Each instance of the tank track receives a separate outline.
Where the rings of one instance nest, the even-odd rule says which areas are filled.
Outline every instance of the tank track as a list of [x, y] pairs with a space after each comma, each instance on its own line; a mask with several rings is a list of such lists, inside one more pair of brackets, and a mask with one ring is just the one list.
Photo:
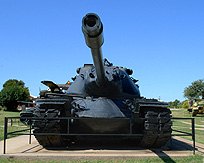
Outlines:
[[[170, 138], [172, 130], [171, 128], [172, 124], [171, 119], [171, 112], [169, 109], [165, 108], [157, 108], [151, 109], [145, 108], [144, 115], [144, 116], [146, 119], [144, 123], [143, 135], [144, 133], [145, 135], [142, 139], [140, 143], [140, 146], [147, 148], [158, 148], [165, 145]], [[165, 134], [167, 135], [156, 136], [152, 134]]]
[[[61, 135], [50, 135], [46, 136], [42, 135], [36, 135], [36, 133], [65, 133], [67, 128], [67, 125], [66, 120], [54, 120], [44, 119], [40, 119], [38, 120], [34, 120], [32, 125], [34, 130], [33, 132], [35, 136], [35, 137], [39, 143], [41, 145], [46, 148], [57, 147], [61, 147], [66, 145], [67, 143], [67, 139], [63, 138], [65, 137]], [[34, 113], [34, 117], [45, 118], [51, 118], [64, 117], [65, 115], [65, 101], [61, 100], [49, 99], [41, 99], [38, 103], [36, 107], [36, 109]]]

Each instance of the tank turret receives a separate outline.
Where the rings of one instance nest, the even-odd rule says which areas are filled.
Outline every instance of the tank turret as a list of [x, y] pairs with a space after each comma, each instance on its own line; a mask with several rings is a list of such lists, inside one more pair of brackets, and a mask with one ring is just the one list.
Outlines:
[[82, 31], [84, 35], [87, 46], [91, 49], [93, 61], [94, 65], [89, 64], [85, 64], [84, 67], [78, 68], [77, 71], [79, 74], [74, 82], [70, 88], [68, 89], [67, 94], [78, 94], [86, 96], [101, 97], [115, 97], [115, 98], [123, 96], [135, 96], [139, 97], [140, 93], [138, 87], [139, 86], [134, 83], [138, 81], [129, 76], [133, 72], [131, 69], [115, 66], [106, 59], [103, 60], [101, 47], [104, 41], [103, 34], [103, 25], [98, 15], [92, 13], [88, 13], [82, 20]]

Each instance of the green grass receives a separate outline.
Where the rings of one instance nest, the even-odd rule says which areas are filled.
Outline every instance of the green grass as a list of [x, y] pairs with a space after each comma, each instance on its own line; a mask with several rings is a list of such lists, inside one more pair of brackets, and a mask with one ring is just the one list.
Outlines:
[[[195, 138], [196, 142], [204, 144], [204, 138], [203, 140], [204, 130], [200, 130], [198, 130], [203, 128], [204, 129], [204, 115], [198, 114], [195, 118]], [[184, 122], [191, 123], [191, 120], [173, 120], [173, 129], [178, 130], [185, 132], [192, 133], [191, 126], [191, 124], [182, 123]], [[174, 117], [191, 118], [192, 118], [191, 114], [188, 113], [186, 109], [180, 109], [178, 110], [172, 110], [172, 116]], [[188, 136], [179, 136], [188, 140], [192, 140], [192, 137]], [[173, 132], [173, 134], [178, 134], [177, 132]], [[196, 126], [197, 125], [203, 125], [203, 126]]]
[[204, 157], [199, 155], [193, 155], [195, 156], [191, 156], [184, 158], [159, 158], [145, 159], [127, 160], [119, 161], [121, 160], [113, 161], [68, 161], [64, 162], [58, 161], [32, 161], [24, 160], [8, 159], [0, 158], [0, 162], [3, 163], [13, 163], [11, 162], [18, 163], [175, 163], [203, 163], [203, 161]]
[[14, 117], [19, 116], [19, 112], [12, 112], [4, 111], [0, 111], [0, 140], [3, 140], [4, 138], [4, 121], [5, 117]]
[[[20, 113], [18, 112], [1, 111], [0, 111], [0, 140], [3, 140], [4, 138], [4, 123], [5, 117], [19, 117]], [[19, 130], [26, 129], [26, 128], [19, 120], [18, 118], [18, 120], [14, 120], [13, 122], [13, 126], [9, 125], [8, 126], [8, 132], [16, 131]], [[9, 138], [16, 136], [17, 135], [8, 135], [8, 139]]]
[[17, 117], [21, 114], [18, 112], [14, 112], [4, 111], [0, 111], [0, 124], [1, 126], [4, 125], [4, 118], [7, 117]]

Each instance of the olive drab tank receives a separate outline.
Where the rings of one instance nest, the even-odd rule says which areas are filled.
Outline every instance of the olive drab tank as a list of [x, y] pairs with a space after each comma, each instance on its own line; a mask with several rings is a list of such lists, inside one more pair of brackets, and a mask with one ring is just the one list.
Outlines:
[[[138, 80], [131, 77], [133, 71], [127, 68], [115, 66], [106, 59], [103, 59], [102, 54], [101, 47], [104, 41], [103, 34], [103, 25], [98, 15], [89, 12], [82, 20], [82, 31], [84, 35], [86, 44], [91, 50], [93, 60], [93, 64], [86, 64], [82, 67], [77, 69], [78, 74], [73, 78], [73, 81], [65, 94], [59, 88], [56, 92], [54, 88], [49, 92], [42, 93], [40, 98], [36, 100], [36, 107], [32, 116], [42, 118], [40, 119], [34, 119], [32, 125], [34, 130], [33, 133], [40, 144], [45, 147], [60, 147], [68, 144], [68, 143], [82, 139], [90, 139], [99, 137], [102, 138], [106, 137], [107, 138], [131, 139], [133, 141], [138, 142], [138, 145], [145, 147], [160, 147], [166, 144], [166, 143], [170, 138], [172, 130], [171, 127], [171, 111], [167, 108], [168, 103], [159, 101], [155, 99], [147, 99], [140, 96], [139, 86], [136, 84]], [[74, 118], [70, 121], [64, 120], [49, 120], [41, 119], [48, 117], [69, 117]], [[39, 135], [36, 133], [67, 133], [68, 129], [70, 134], [66, 135]]]

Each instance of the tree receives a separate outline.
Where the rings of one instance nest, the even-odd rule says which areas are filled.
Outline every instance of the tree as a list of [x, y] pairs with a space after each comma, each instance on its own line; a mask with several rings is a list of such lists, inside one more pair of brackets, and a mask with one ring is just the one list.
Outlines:
[[167, 103], [171, 104], [170, 105], [170, 107], [173, 107], [173, 102], [171, 101]]
[[199, 80], [192, 82], [190, 86], [186, 87], [185, 86], [184, 93], [184, 97], [189, 99], [196, 98], [202, 98], [200, 97], [204, 98], [204, 83], [203, 79], [199, 79]]
[[25, 85], [25, 84], [22, 80], [18, 81], [17, 79], [10, 79], [4, 83], [3, 86], [4, 87], [15, 86], [24, 87]]
[[15, 79], [10, 79], [4, 83], [3, 88], [0, 93], [0, 104], [4, 106], [10, 111], [16, 111], [18, 104], [17, 100], [18, 101], [29, 101], [30, 99], [30, 94], [28, 88], [29, 87], [25, 87], [25, 83], [21, 80], [19, 81]]
[[180, 101], [176, 99], [175, 99], [173, 103], [171, 104], [175, 107], [178, 108], [180, 105]]

